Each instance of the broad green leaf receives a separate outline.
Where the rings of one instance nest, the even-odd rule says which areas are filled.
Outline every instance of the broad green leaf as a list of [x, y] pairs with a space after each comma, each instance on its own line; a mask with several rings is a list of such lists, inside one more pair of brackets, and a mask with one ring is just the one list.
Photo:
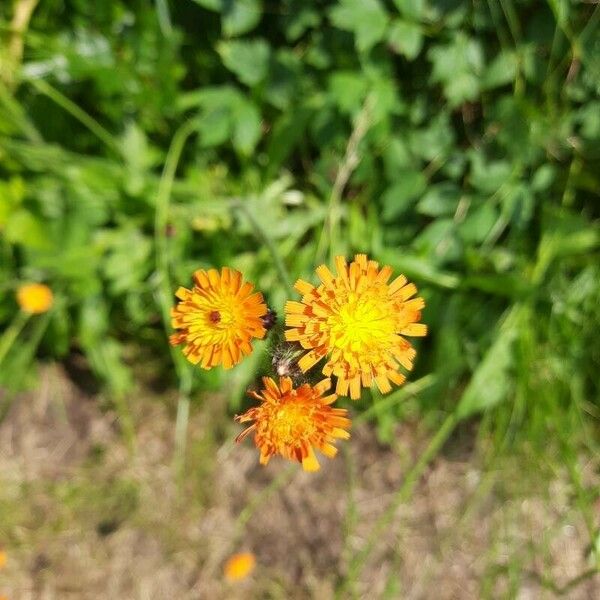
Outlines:
[[427, 55], [433, 64], [431, 78], [433, 82], [441, 82], [444, 88], [444, 92], [451, 106], [456, 106], [466, 101], [472, 101], [478, 97], [480, 90], [480, 80], [483, 69], [483, 49], [479, 40], [472, 38], [461, 32], [449, 43], [432, 47]]
[[319, 26], [322, 20], [318, 11], [308, 7], [301, 6], [291, 11], [284, 17], [286, 40], [293, 42], [297, 40], [309, 29], [315, 28]]
[[252, 40], [233, 40], [220, 43], [217, 48], [225, 66], [236, 75], [241, 82], [251, 87], [264, 80], [268, 72], [270, 53], [270, 48], [266, 41], [262, 39], [256, 39]]
[[471, 161], [471, 169], [470, 182], [475, 188], [484, 192], [493, 193], [497, 192], [502, 186], [509, 183], [512, 175], [512, 168], [511, 164], [503, 160], [487, 162], [481, 153], [473, 153], [470, 155]]
[[461, 190], [454, 184], [449, 182], [434, 185], [429, 187], [417, 206], [418, 212], [434, 217], [439, 216], [449, 216], [454, 214], [457, 208], [461, 195]]
[[52, 247], [52, 243], [48, 235], [47, 229], [43, 222], [31, 212], [25, 209], [20, 209], [10, 214], [4, 227], [4, 234], [7, 241], [14, 244], [19, 244], [26, 247], [38, 250], [46, 250]]
[[499, 218], [499, 212], [495, 206], [489, 202], [484, 202], [484, 204], [469, 211], [464, 221], [459, 225], [458, 229], [461, 237], [464, 241], [474, 243], [481, 243], [486, 239], [492, 228]]
[[394, 3], [403, 16], [414, 21], [420, 20], [424, 18], [426, 11], [426, 0], [393, 0]]
[[397, 182], [387, 189], [383, 195], [381, 200], [383, 205], [383, 218], [389, 222], [406, 211], [423, 192], [425, 190], [427, 181], [422, 173], [418, 171], [406, 171], [397, 174]]
[[501, 51], [486, 68], [483, 74], [482, 81], [482, 87], [485, 89], [490, 89], [513, 82], [517, 69], [517, 57], [515, 53], [507, 51]]
[[196, 121], [201, 143], [202, 145], [207, 147], [220, 145], [229, 139], [232, 127], [232, 121], [230, 108], [224, 106], [223, 108], [212, 110], [198, 117]]
[[353, 32], [355, 36], [357, 49], [362, 52], [367, 52], [376, 44], [384, 38], [388, 22], [388, 15], [379, 0], [341, 0], [338, 5], [332, 8], [330, 12], [331, 21], [336, 27]]
[[423, 43], [423, 37], [421, 27], [419, 24], [407, 21], [397, 20], [392, 23], [388, 33], [388, 41], [392, 49], [396, 52], [403, 54], [407, 59], [411, 60], [417, 57], [421, 50]]
[[253, 151], [261, 135], [261, 116], [256, 106], [251, 101], [242, 100], [237, 106], [234, 112], [233, 141], [234, 148], [241, 154], [248, 157]]
[[353, 71], [340, 71], [332, 74], [329, 80], [329, 93], [334, 103], [344, 112], [352, 114], [361, 106], [368, 89], [369, 84], [366, 78], [360, 73]]
[[260, 0], [229, 0], [223, 2], [222, 17], [223, 31], [226, 36], [234, 36], [249, 32], [255, 28], [261, 20], [262, 14], [262, 6]]
[[514, 305], [507, 317], [500, 326], [495, 340], [475, 370], [470, 382], [462, 396], [457, 408], [457, 414], [460, 419], [465, 419], [477, 413], [491, 408], [506, 400], [513, 386], [514, 346], [518, 333], [518, 326], [520, 311], [519, 305]]

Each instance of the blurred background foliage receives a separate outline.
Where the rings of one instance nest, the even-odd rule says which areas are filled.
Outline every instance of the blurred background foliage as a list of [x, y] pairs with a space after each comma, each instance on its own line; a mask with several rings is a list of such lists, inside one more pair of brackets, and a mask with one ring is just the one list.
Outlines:
[[[57, 298], [52, 313], [31, 319], [1, 364], [0, 384], [9, 390], [28, 385], [34, 356], [68, 361], [80, 356], [115, 397], [125, 397], [137, 377], [165, 387], [176, 383], [163, 320], [177, 285], [188, 285], [194, 269], [228, 264], [245, 272], [279, 312], [295, 277], [311, 278], [314, 267], [334, 255], [364, 252], [414, 279], [428, 302], [424, 317], [432, 334], [421, 344], [416, 372], [418, 395], [400, 390], [370, 411], [383, 441], [389, 439], [398, 420], [412, 411], [435, 423], [445, 411], [464, 419], [484, 411], [484, 429], [502, 444], [521, 438], [545, 448], [550, 436], [567, 445], [584, 443], [596, 454], [599, 406], [600, 318], [599, 206], [600, 174], [600, 10], [597, 3], [574, 0], [336, 0], [178, 0], [88, 2], [84, 0], [21, 0], [1, 3], [0, 108], [0, 327], [8, 328], [18, 312], [13, 292], [23, 280], [50, 284]], [[228, 390], [233, 408], [266, 354], [264, 350], [232, 373], [194, 371], [190, 387]]]

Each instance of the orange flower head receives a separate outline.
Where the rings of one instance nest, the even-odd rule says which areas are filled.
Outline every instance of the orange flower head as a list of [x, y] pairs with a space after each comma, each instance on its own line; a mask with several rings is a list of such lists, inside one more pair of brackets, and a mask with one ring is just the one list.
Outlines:
[[317, 471], [320, 467], [315, 455], [313, 447], [332, 459], [338, 450], [332, 444], [336, 438], [347, 439], [351, 436], [347, 430], [350, 425], [346, 410], [329, 406], [337, 399], [336, 394], [322, 396], [331, 386], [330, 380], [326, 379], [314, 386], [305, 383], [295, 390], [290, 377], [280, 377], [279, 385], [271, 378], [263, 377], [264, 388], [261, 393], [249, 392], [251, 396], [261, 401], [260, 405], [249, 409], [243, 414], [235, 417], [237, 422], [254, 422], [235, 439], [238, 443], [253, 431], [255, 444], [260, 451], [260, 463], [266, 465], [274, 454], [278, 454], [290, 460], [300, 462], [306, 471]]
[[233, 554], [227, 561], [224, 567], [224, 573], [226, 578], [230, 581], [236, 581], [243, 580], [251, 574], [255, 567], [256, 562], [255, 555], [249, 552]]
[[262, 339], [267, 332], [260, 317], [266, 314], [268, 309], [260, 292], [253, 293], [254, 286], [250, 283], [244, 283], [240, 272], [223, 266], [220, 273], [215, 269], [199, 270], [194, 273], [194, 287], [190, 290], [180, 287], [175, 294], [181, 300], [171, 311], [172, 327], [179, 330], [169, 338], [172, 345], [184, 344], [183, 352], [189, 361], [206, 369], [222, 364], [226, 370], [239, 363], [243, 356], [251, 353], [253, 338]]
[[0, 569], [4, 567], [6, 565], [7, 559], [7, 555], [5, 551], [4, 550], [0, 550]]
[[347, 395], [349, 390], [351, 399], [360, 399], [361, 387], [371, 387], [373, 379], [381, 392], [386, 393], [391, 390], [390, 381], [399, 386], [405, 381], [405, 376], [399, 372], [399, 365], [411, 371], [416, 352], [404, 336], [426, 336], [427, 326], [418, 322], [425, 302], [421, 297], [413, 298], [418, 290], [402, 274], [388, 284], [393, 269], [387, 265], [380, 269], [378, 263], [367, 259], [366, 255], [360, 254], [348, 265], [342, 256], [336, 257], [336, 276], [324, 265], [319, 266], [316, 271], [322, 283], [316, 287], [302, 280], [296, 281], [295, 288], [302, 296], [301, 302], [288, 301], [285, 308], [286, 340], [299, 343], [307, 351], [298, 362], [301, 371], [306, 372], [324, 357], [329, 356], [323, 368], [323, 375], [337, 377], [336, 394]]
[[16, 296], [19, 306], [22, 311], [32, 314], [39, 314], [47, 312], [51, 307], [53, 303], [53, 294], [51, 289], [44, 284], [35, 283], [21, 285], [17, 290]]

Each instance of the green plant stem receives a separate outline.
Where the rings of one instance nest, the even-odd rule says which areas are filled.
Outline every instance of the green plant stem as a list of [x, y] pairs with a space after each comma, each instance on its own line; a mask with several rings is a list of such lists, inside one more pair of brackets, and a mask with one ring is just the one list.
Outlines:
[[116, 153], [120, 155], [122, 154], [118, 143], [112, 134], [97, 121], [66, 96], [45, 81], [40, 79], [29, 79], [27, 82], [39, 92], [45, 95], [66, 111], [88, 129], [109, 148]]
[[19, 311], [0, 339], [0, 366], [13, 345], [13, 344], [16, 339], [29, 319], [30, 314], [23, 311]]
[[[186, 121], [175, 133], [168, 151], [156, 198], [155, 223], [154, 233], [155, 243], [155, 265], [158, 276], [158, 285], [157, 294], [165, 331], [169, 330], [170, 325], [169, 314], [171, 306], [171, 289], [169, 269], [169, 250], [167, 240], [167, 229], [170, 201], [176, 172], [182, 152], [186, 142], [195, 129], [194, 122]], [[175, 433], [174, 466], [178, 475], [182, 474], [185, 466], [185, 458], [189, 412], [189, 400], [192, 384], [192, 373], [179, 352], [171, 348], [171, 354], [179, 381], [179, 396], [178, 400]]]
[[375, 523], [368, 537], [364, 548], [358, 553], [348, 567], [348, 572], [336, 594], [336, 598], [344, 598], [347, 591], [352, 582], [356, 580], [382, 534], [391, 523], [399, 506], [410, 498], [415, 487], [428, 465], [435, 457], [454, 429], [459, 420], [456, 412], [448, 415], [415, 464], [407, 474], [402, 485], [396, 493], [392, 501], [386, 510]]
[[[47, 312], [39, 316], [31, 329], [31, 334], [26, 341], [25, 352], [25, 358], [24, 363], [28, 364], [33, 360], [36, 351], [49, 323], [51, 312]], [[15, 390], [20, 383], [20, 379], [25, 371], [21, 370], [12, 375], [11, 385], [13, 389], [9, 390], [3, 402], [0, 406], [0, 423], [4, 419], [10, 408], [16, 394]], [[20, 326], [20, 330], [30, 317], [26, 312], [25, 315], [25, 323]], [[17, 316], [15, 322], [20, 318]]]
[[268, 235], [243, 202], [239, 200], [234, 200], [231, 205], [233, 209], [237, 210], [243, 213], [250, 223], [254, 230], [256, 236], [267, 248], [272, 257], [282, 284], [291, 295], [295, 294], [291, 278], [287, 269], [272, 239]]
[[244, 530], [247, 523], [261, 504], [278, 491], [291, 480], [293, 476], [298, 471], [296, 463], [287, 466], [284, 470], [256, 495], [252, 499], [240, 513], [235, 524], [235, 532], [233, 538], [236, 541], [243, 536]]
[[337, 250], [337, 245], [339, 234], [340, 208], [343, 192], [352, 174], [360, 162], [360, 157], [358, 149], [360, 143], [367, 133], [371, 125], [371, 117], [375, 98], [370, 94], [366, 99], [355, 121], [354, 127], [347, 144], [343, 160], [337, 172], [330, 195], [327, 215], [318, 243], [316, 254], [316, 263], [318, 264], [323, 261], [326, 238], [329, 237], [329, 253], [331, 263]]
[[385, 397], [380, 399], [354, 419], [354, 425], [367, 421], [376, 416], [379, 411], [384, 410], [388, 410], [403, 401], [408, 397], [412, 395], [416, 395], [435, 384], [436, 378], [433, 374], [429, 374], [413, 382], [407, 384]]

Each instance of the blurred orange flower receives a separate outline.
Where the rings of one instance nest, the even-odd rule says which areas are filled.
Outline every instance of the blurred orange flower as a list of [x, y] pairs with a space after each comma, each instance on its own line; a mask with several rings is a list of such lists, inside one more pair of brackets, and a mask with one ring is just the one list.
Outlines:
[[227, 561], [224, 567], [224, 573], [226, 578], [231, 581], [238, 581], [244, 579], [250, 575], [255, 568], [256, 560], [254, 554], [247, 552], [242, 553], [238, 553], [231, 556]]
[[252, 425], [245, 430], [237, 437], [236, 441], [241, 441], [253, 431], [255, 444], [260, 451], [260, 463], [266, 465], [273, 455], [278, 454], [290, 460], [300, 462], [306, 471], [317, 471], [320, 467], [314, 452], [313, 446], [331, 459], [336, 455], [337, 449], [331, 444], [337, 439], [347, 439], [351, 436], [346, 430], [351, 424], [345, 409], [334, 408], [330, 406], [338, 397], [334, 394], [323, 396], [324, 392], [330, 388], [331, 383], [328, 378], [313, 386], [303, 384], [295, 390], [290, 377], [281, 377], [278, 385], [270, 377], [263, 377], [264, 388], [261, 393], [249, 392], [250, 395], [261, 401], [259, 406], [251, 408], [243, 414], [234, 418], [240, 423], [255, 421]]
[[35, 283], [21, 285], [17, 290], [16, 297], [18, 303], [22, 311], [32, 314], [38, 314], [46, 312], [50, 309], [53, 303], [53, 294], [51, 289], [44, 284]]
[[175, 294], [181, 301], [171, 310], [172, 326], [180, 331], [170, 336], [171, 345], [184, 344], [183, 352], [189, 361], [206, 369], [222, 364], [227, 370], [240, 362], [243, 356], [251, 353], [252, 347], [251, 342], [253, 338], [263, 338], [266, 333], [261, 317], [267, 313], [268, 309], [260, 292], [252, 293], [254, 286], [250, 283], [243, 283], [241, 272], [225, 267], [219, 272], [215, 269], [199, 270], [194, 273], [194, 287], [190, 290], [180, 287]]
[[7, 554], [4, 550], [0, 550], [0, 569], [4, 567], [6, 565], [7, 559]]
[[404, 336], [426, 336], [427, 326], [419, 322], [425, 302], [421, 297], [413, 298], [418, 289], [401, 274], [391, 284], [387, 283], [392, 273], [391, 266], [380, 268], [377, 262], [370, 260], [363, 254], [358, 254], [348, 266], [343, 256], [336, 257], [336, 277], [324, 264], [315, 269], [322, 283], [316, 287], [302, 280], [296, 281], [295, 288], [302, 296], [301, 302], [287, 301], [285, 309], [287, 330], [285, 334], [286, 341], [297, 342], [307, 351], [297, 363], [304, 373], [324, 357], [329, 356], [322, 370], [324, 375], [337, 377], [336, 393], [359, 399], [362, 387], [370, 387], [374, 380], [381, 392], [386, 393], [391, 390], [390, 381], [398, 386], [405, 381], [405, 376], [399, 372], [399, 365], [411, 371], [416, 352]]

